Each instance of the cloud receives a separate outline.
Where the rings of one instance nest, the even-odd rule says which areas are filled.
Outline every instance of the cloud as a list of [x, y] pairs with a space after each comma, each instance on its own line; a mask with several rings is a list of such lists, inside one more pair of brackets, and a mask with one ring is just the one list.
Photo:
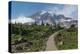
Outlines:
[[71, 17], [75, 19], [79, 18], [78, 17], [78, 7], [75, 5], [62, 5], [64, 6], [60, 6], [48, 7], [47, 10], [51, 11], [57, 14], [62, 14], [66, 16], [67, 17]]
[[16, 23], [14, 22], [19, 23], [24, 23], [33, 22], [35, 21], [31, 18], [29, 18], [24, 16], [20, 16], [14, 19], [11, 19], [11, 23]]

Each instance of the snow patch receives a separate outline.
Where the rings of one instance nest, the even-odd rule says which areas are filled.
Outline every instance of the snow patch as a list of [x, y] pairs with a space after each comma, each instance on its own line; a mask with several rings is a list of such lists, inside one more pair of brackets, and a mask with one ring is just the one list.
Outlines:
[[47, 12], [43, 10], [42, 11], [40, 14], [41, 15], [45, 14]]

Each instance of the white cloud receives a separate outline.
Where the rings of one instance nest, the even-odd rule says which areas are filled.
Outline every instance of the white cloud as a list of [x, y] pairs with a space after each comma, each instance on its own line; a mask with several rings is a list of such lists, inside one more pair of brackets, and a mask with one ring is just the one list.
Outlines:
[[34, 22], [34, 19], [22, 16], [20, 16], [14, 19], [11, 19], [11, 22], [13, 23], [17, 22], [15, 23], [25, 23], [30, 22]]
[[76, 15], [78, 15], [77, 11], [78, 12], [77, 8], [78, 9], [76, 5], [65, 5], [61, 7], [60, 6], [50, 7], [46, 8], [50, 11], [52, 11], [57, 14], [62, 14], [68, 17], [71, 17], [75, 19], [76, 18], [77, 20], [78, 16]]

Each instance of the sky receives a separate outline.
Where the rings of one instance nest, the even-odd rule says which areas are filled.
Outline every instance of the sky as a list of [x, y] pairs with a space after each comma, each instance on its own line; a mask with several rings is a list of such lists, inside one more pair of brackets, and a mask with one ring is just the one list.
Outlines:
[[[78, 17], [78, 6], [77, 5], [63, 4], [56, 4], [42, 3], [34, 3], [26, 2], [12, 1], [11, 4], [11, 19], [18, 19], [19, 20], [20, 19], [21, 21], [21, 18], [26, 18], [24, 17], [28, 18], [26, 20], [28, 19], [31, 20], [27, 17], [37, 12], [38, 11], [44, 10], [47, 11], [51, 11], [53, 13], [58, 14], [62, 14], [67, 17], [72, 17], [70, 18], [77, 19]], [[23, 19], [23, 21], [24, 21], [24, 20]]]

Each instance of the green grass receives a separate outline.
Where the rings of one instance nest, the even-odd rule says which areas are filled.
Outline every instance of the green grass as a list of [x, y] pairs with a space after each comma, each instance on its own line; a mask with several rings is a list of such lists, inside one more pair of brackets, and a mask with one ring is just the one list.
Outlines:
[[[77, 49], [78, 47], [78, 33], [75, 28], [74, 31], [67, 31], [70, 30], [70, 29], [67, 30], [65, 30], [61, 32], [56, 36], [55, 37], [55, 42], [57, 46], [57, 48], [61, 50], [70, 49]], [[59, 43], [62, 42], [62, 44]]]

